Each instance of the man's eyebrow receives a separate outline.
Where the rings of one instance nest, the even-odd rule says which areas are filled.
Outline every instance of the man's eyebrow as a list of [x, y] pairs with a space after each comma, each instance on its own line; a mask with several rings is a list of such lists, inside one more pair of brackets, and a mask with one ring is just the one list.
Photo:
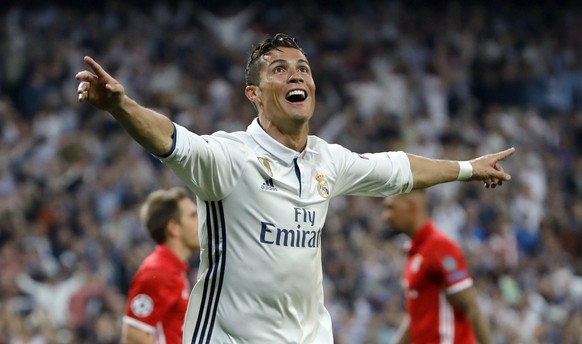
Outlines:
[[[268, 64], [270, 66], [274, 64], [281, 63], [287, 65], [290, 63], [287, 60], [283, 59], [277, 59]], [[301, 64], [305, 64], [309, 65], [309, 63], [307, 60], [303, 59], [299, 59], [297, 62]]]

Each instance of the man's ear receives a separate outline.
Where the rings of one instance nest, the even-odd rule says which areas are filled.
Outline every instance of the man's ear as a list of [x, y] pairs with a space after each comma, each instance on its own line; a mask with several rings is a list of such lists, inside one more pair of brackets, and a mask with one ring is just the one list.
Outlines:
[[166, 226], [166, 236], [167, 238], [174, 237], [178, 234], [178, 227], [179, 223], [174, 219], [170, 219]]
[[258, 86], [250, 85], [245, 87], [245, 94], [247, 98], [252, 104], [254, 108], [258, 111], [258, 103], [260, 96], [260, 90]]
[[254, 103], [258, 96], [259, 96], [258, 92], [260, 92], [258, 87], [253, 85], [248, 85], [250, 86], [245, 87], [245, 95], [248, 97], [246, 98], [252, 102], [250, 103]]

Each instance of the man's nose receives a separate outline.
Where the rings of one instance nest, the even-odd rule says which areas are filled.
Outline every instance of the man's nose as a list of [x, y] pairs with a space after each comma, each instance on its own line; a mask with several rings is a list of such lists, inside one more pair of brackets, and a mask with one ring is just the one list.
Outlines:
[[298, 70], [292, 70], [288, 81], [293, 83], [302, 82], [304, 81], [303, 77], [300, 74]]

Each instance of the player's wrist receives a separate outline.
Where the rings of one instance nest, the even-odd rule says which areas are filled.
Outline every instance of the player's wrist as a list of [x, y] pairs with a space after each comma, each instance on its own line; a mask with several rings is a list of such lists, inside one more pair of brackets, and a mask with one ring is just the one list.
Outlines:
[[459, 181], [466, 181], [470, 179], [472, 177], [473, 173], [473, 169], [472, 165], [470, 161], [457, 161], [457, 162], [459, 166], [459, 172], [456, 180]]

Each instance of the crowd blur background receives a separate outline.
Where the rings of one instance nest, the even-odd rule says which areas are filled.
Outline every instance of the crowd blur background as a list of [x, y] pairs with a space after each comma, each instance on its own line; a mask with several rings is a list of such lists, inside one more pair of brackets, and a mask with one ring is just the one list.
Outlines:
[[[503, 164], [513, 178], [501, 188], [485, 189], [481, 183], [452, 183], [430, 189], [430, 211], [436, 225], [462, 245], [472, 270], [481, 308], [491, 323], [496, 343], [582, 343], [582, 11], [574, 2], [446, 1], [318, 1], [281, 3], [274, 1], [233, 2], [81, 0], [73, 2], [3, 2], [0, 6], [0, 250], [0, 344], [90, 343], [118, 343], [130, 278], [153, 245], [138, 219], [138, 209], [147, 194], [154, 189], [183, 184], [132, 140], [110, 116], [76, 100], [76, 72], [84, 69], [83, 55], [93, 56], [123, 84], [128, 95], [198, 133], [208, 134], [218, 130], [244, 130], [256, 114], [244, 96], [243, 71], [250, 47], [269, 35], [284, 31], [296, 37], [310, 59], [317, 87], [317, 105], [310, 132], [361, 153], [399, 149], [431, 157], [463, 160], [514, 146], [518, 152]], [[381, 199], [352, 197], [333, 200], [324, 231], [323, 250], [326, 302], [332, 316], [338, 344], [388, 343], [404, 314], [401, 275], [405, 260], [406, 239], [387, 228], [380, 218]], [[195, 281], [197, 260], [194, 256], [190, 276]]]

